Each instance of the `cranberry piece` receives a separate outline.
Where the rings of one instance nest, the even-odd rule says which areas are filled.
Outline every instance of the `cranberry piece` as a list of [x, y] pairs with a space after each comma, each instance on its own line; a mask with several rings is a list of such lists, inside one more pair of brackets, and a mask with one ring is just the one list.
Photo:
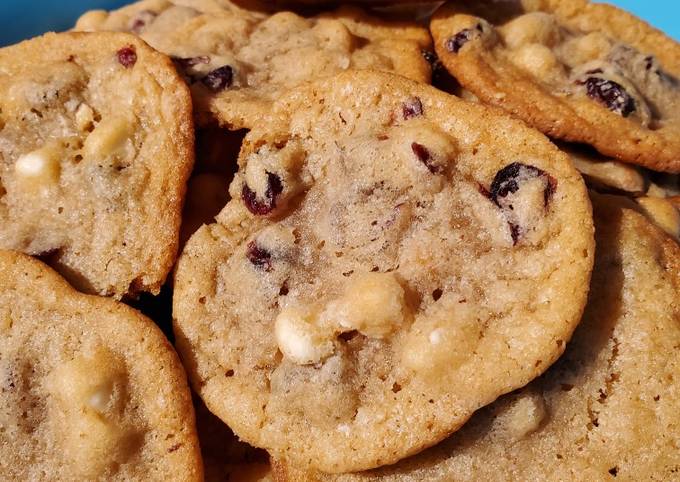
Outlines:
[[145, 27], [154, 20], [157, 15], [155, 12], [148, 10], [143, 10], [136, 15], [132, 20], [130, 24], [130, 29], [132, 33], [138, 34], [142, 33]]
[[588, 96], [607, 107], [611, 111], [621, 115], [627, 117], [636, 110], [635, 101], [619, 83], [610, 80], [594, 77], [589, 77], [584, 82]]
[[411, 145], [412, 150], [416, 156], [428, 169], [431, 173], [435, 174], [439, 172], [439, 166], [435, 165], [432, 160], [429, 150], [424, 146], [414, 141]]
[[423, 115], [423, 108], [421, 100], [417, 97], [415, 97], [403, 103], [402, 108], [402, 112], [404, 120], [407, 120], [411, 118], [416, 117]]
[[256, 241], [251, 241], [247, 247], [246, 256], [251, 263], [255, 266], [269, 273], [273, 268], [272, 263], [272, 256], [270, 252], [263, 248], [257, 245]]
[[207, 88], [214, 92], [219, 92], [231, 86], [233, 81], [233, 70], [231, 66], [226, 65], [218, 68], [208, 73], [208, 74], [200, 80]]
[[522, 181], [532, 178], [544, 177], [547, 181], [544, 196], [544, 206], [547, 206], [555, 191], [557, 183], [555, 179], [544, 171], [533, 166], [515, 162], [498, 171], [491, 185], [489, 193], [490, 198], [497, 206], [502, 207], [500, 203], [500, 199], [504, 198], [520, 189]]
[[118, 62], [126, 68], [131, 68], [136, 63], [137, 59], [137, 55], [134, 46], [126, 46], [117, 51]]
[[270, 172], [266, 172], [267, 176], [267, 185], [264, 200], [259, 200], [255, 192], [251, 190], [247, 184], [244, 184], [242, 190], [242, 198], [246, 206], [250, 212], [256, 215], [266, 215], [272, 212], [277, 206], [277, 198], [283, 191], [283, 186], [280, 177], [275, 174]]
[[483, 32], [483, 28], [481, 24], [479, 24], [473, 28], [467, 28], [462, 30], [453, 36], [446, 40], [445, 45], [446, 48], [449, 52], [457, 54], [464, 45], [469, 41], [474, 38], [479, 36]]
[[[551, 176], [544, 171], [536, 167], [516, 162], [509, 165], [498, 171], [494, 179], [488, 192], [488, 196], [498, 207], [504, 211], [512, 211], [513, 207], [505, 201], [506, 197], [519, 191], [523, 182], [535, 178], [543, 178], [545, 185], [543, 195], [544, 207], [547, 207], [556, 189], [557, 181]], [[513, 244], [516, 245], [523, 231], [521, 227], [516, 223], [509, 220], [508, 223], [510, 228]], [[512, 215], [507, 217], [512, 219]]]

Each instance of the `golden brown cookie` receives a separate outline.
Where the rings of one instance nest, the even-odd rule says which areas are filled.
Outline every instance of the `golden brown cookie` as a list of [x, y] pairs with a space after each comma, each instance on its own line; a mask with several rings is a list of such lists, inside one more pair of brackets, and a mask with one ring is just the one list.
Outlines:
[[588, 149], [575, 146], [560, 142], [559, 147], [568, 154], [575, 167], [584, 177], [589, 184], [595, 187], [607, 190], [616, 190], [634, 194], [644, 193], [647, 188], [647, 182], [641, 168], [630, 165], [600, 155]]
[[507, 396], [479, 412], [458, 432], [441, 444], [391, 467], [365, 473], [330, 476], [299, 471], [284, 462], [274, 464], [278, 482], [348, 482], [475, 481], [541, 480], [550, 481], [579, 480], [677, 480], [680, 469], [677, 448], [680, 444], [680, 428], [677, 422], [680, 409], [680, 288], [680, 247], [637, 212], [636, 206], [628, 199], [597, 195], [594, 200], [597, 249], [589, 302], [584, 317], [563, 357], [540, 378], [524, 389]]
[[0, 248], [14, 249], [42, 257], [81, 290], [119, 298], [145, 291], [158, 292], [174, 262], [178, 245], [180, 220], [187, 179], [192, 168], [194, 140], [190, 94], [169, 59], [134, 36], [122, 33], [64, 33], [50, 34], [0, 50]]
[[660, 171], [680, 172], [680, 44], [628, 13], [609, 5], [591, 3], [586, 0], [513, 0], [501, 3], [490, 0], [461, 0], [447, 3], [432, 17], [431, 26], [436, 50], [443, 64], [462, 84], [484, 102], [501, 107], [552, 137], [590, 144], [607, 156]]
[[153, 322], [127, 306], [109, 299], [80, 294], [56, 273], [42, 263], [18, 252], [0, 251], [0, 425], [0, 480], [32, 480], [168, 480], [201, 481], [203, 471], [189, 389], [184, 371], [171, 345]]
[[538, 376], [560, 355], [584, 307], [592, 258], [592, 219], [583, 181], [566, 156], [537, 131], [485, 107], [464, 102], [431, 87], [388, 74], [357, 71], [318, 81], [288, 94], [274, 105], [271, 122], [248, 133], [239, 158], [240, 169], [230, 189], [232, 199], [212, 225], [201, 228], [188, 242], [177, 266], [173, 304], [177, 342], [195, 388], [211, 411], [227, 423], [241, 439], [305, 466], [333, 472], [362, 469], [392, 463], [439, 441], [460, 427], [473, 411]]
[[430, 82], [431, 70], [421, 51], [431, 48], [431, 38], [425, 27], [409, 22], [391, 22], [370, 16], [358, 8], [344, 7], [332, 12], [306, 18], [289, 11], [268, 14], [235, 6], [229, 2], [189, 0], [170, 2], [162, 0], [145, 0], [109, 14], [103, 12], [87, 13], [76, 25], [77, 30], [122, 30], [135, 32], [155, 48], [172, 56], [190, 84], [196, 105], [198, 121], [205, 124], [215, 116], [220, 123], [231, 129], [251, 128], [266, 117], [273, 101], [289, 88], [320, 77], [333, 75], [348, 69], [367, 68], [389, 71], [423, 82]]

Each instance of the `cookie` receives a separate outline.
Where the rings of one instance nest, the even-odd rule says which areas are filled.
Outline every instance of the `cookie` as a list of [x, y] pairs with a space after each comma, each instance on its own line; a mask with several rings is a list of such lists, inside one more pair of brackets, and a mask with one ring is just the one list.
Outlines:
[[562, 143], [558, 146], [568, 154], [577, 170], [581, 173], [588, 182], [595, 187], [610, 190], [616, 190], [634, 194], [646, 192], [647, 182], [640, 168], [601, 156], [596, 153], [586, 149]]
[[251, 128], [266, 117], [273, 101], [287, 89], [316, 78], [355, 68], [371, 68], [395, 72], [422, 82], [429, 82], [431, 73], [430, 65], [423, 57], [421, 50], [431, 48], [431, 38], [426, 29], [414, 23], [384, 21], [367, 15], [357, 8], [345, 7], [333, 12], [308, 18], [286, 11], [265, 15], [261, 12], [232, 7], [228, 2], [222, 2], [224, 8], [198, 1], [169, 2], [152, 0], [138, 3], [107, 15], [101, 12], [84, 16], [75, 27], [81, 30], [127, 30], [135, 32], [155, 48], [174, 57], [178, 66], [191, 86], [200, 123], [207, 123], [215, 116], [221, 124], [231, 129]]
[[190, 94], [168, 58], [154, 51], [136, 37], [122, 33], [65, 33], [47, 35], [0, 50], [0, 248], [17, 250], [42, 257], [81, 290], [119, 298], [145, 291], [158, 292], [176, 258], [181, 213], [187, 179], [193, 164], [193, 130]]
[[460, 0], [448, 3], [434, 15], [430, 25], [438, 55], [445, 66], [464, 86], [486, 103], [498, 106], [552, 137], [592, 145], [604, 155], [659, 171], [680, 172], [680, 44], [628, 13], [609, 5], [590, 3], [586, 0], [566, 1], [556, 0], [495, 2], [491, 0], [473, 1]]
[[173, 311], [177, 345], [194, 386], [210, 410], [227, 423], [241, 439], [302, 466], [333, 472], [358, 470], [392, 463], [439, 441], [458, 428], [479, 408], [541, 374], [561, 353], [581, 315], [585, 303], [593, 249], [592, 217], [584, 183], [565, 155], [538, 132], [506, 116], [396, 75], [357, 71], [317, 81], [288, 94], [274, 104], [271, 124], [254, 128], [245, 138], [239, 161], [240, 168], [230, 189], [232, 199], [217, 217], [217, 223], [199, 229], [186, 246], [177, 265]]
[[544, 376], [518, 392], [508, 395], [476, 414], [465, 427], [441, 444], [392, 467], [365, 473], [333, 477], [301, 472], [282, 462], [275, 464], [278, 481], [370, 481], [573, 480], [676, 480], [680, 471], [677, 453], [680, 437], [677, 416], [680, 406], [680, 382], [677, 376], [680, 365], [680, 247], [639, 214], [631, 201], [611, 196], [596, 196], [595, 201], [597, 252], [589, 302], [584, 317], [564, 355]]
[[671, 198], [664, 198], [649, 196], [636, 197], [636, 201], [643, 211], [655, 224], [661, 228], [668, 234], [676, 240], [680, 240], [680, 206]]
[[18, 252], [0, 251], [0, 374], [0, 479], [5, 480], [202, 480], [202, 465], [187, 379], [176, 353], [154, 323], [129, 307], [112, 300], [78, 293], [61, 277], [41, 262]]

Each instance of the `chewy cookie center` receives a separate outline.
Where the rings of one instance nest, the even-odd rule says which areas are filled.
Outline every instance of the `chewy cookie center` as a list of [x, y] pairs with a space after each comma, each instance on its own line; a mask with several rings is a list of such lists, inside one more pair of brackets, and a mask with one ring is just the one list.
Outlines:
[[456, 168], [461, 153], [453, 137], [422, 117], [422, 104], [409, 98], [387, 125], [368, 135], [325, 139], [320, 143], [300, 138], [281, 145], [264, 144], [246, 158], [246, 164], [234, 185], [246, 210], [263, 226], [242, 241], [230, 258], [218, 271], [219, 307], [238, 319], [219, 340], [229, 345], [252, 336], [253, 326], [258, 325], [257, 343], [250, 343], [246, 352], [235, 357], [236, 350], [223, 350], [222, 365], [230, 369], [248, 359], [268, 370], [270, 396], [267, 412], [303, 413], [305, 417], [327, 428], [372, 420], [371, 401], [360, 398], [345, 399], [363, 386], [372, 393], [385, 393], [398, 397], [430, 380], [445, 379], [472, 360], [489, 323], [509, 313], [504, 290], [517, 281], [505, 276], [526, 256], [535, 257], [554, 231], [551, 220], [557, 181], [545, 171], [524, 163], [511, 164], [481, 183], [465, 176]]

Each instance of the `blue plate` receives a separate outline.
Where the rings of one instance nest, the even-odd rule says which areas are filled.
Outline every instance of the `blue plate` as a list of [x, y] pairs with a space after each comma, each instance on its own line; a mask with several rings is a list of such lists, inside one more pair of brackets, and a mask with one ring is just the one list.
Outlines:
[[[52, 30], [65, 30], [71, 27], [80, 14], [91, 9], [112, 9], [133, 1], [117, 0], [0, 0], [0, 21], [2, 28], [0, 32], [0, 45], [8, 45], [40, 34]], [[680, 3], [676, 0], [617, 0], [609, 2], [620, 6], [638, 15], [675, 38], [680, 40]]]

